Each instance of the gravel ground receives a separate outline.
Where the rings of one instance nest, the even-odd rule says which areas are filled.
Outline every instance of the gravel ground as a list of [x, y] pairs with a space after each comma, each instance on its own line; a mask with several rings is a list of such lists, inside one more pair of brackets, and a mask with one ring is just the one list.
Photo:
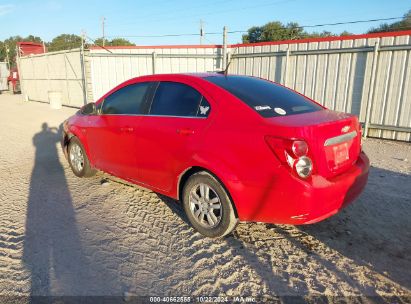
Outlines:
[[0, 267], [0, 296], [50, 295], [155, 295], [256, 296], [317, 295], [350, 297], [360, 300], [363, 296], [378, 296], [404, 303], [411, 299], [411, 144], [369, 139], [363, 145], [371, 160], [372, 166], [368, 185], [359, 199], [336, 216], [312, 226], [294, 226], [245, 223], [239, 225], [233, 235], [221, 240], [208, 239], [195, 232], [188, 224], [178, 203], [151, 192], [109, 180], [105, 182], [103, 173], [89, 179], [75, 178], [61, 153], [56, 132], [61, 122], [77, 110], [68, 108], [53, 111], [47, 104], [23, 102], [20, 96], [0, 95]]

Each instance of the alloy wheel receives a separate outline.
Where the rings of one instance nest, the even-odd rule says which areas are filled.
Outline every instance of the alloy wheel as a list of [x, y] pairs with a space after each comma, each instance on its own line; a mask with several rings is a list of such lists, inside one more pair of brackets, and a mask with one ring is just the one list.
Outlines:
[[190, 209], [193, 216], [196, 222], [202, 226], [206, 228], [211, 228], [215, 227], [220, 223], [222, 215], [222, 205], [219, 197], [215, 190], [205, 183], [201, 183], [194, 186], [190, 192], [189, 201]]
[[70, 147], [70, 161], [73, 167], [77, 172], [81, 172], [83, 170], [84, 166], [84, 157], [83, 152], [79, 145], [75, 143]]

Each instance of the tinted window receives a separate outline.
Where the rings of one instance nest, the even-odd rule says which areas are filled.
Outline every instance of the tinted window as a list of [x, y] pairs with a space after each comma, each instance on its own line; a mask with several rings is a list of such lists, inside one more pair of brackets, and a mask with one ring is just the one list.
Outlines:
[[202, 98], [201, 94], [193, 88], [185, 84], [172, 82], [161, 82], [156, 90], [149, 114], [156, 115], [179, 116], [196, 116], [198, 111], [200, 102]]
[[223, 88], [247, 104], [264, 117], [271, 117], [288, 115], [304, 113], [316, 111], [323, 109], [322, 107], [316, 104], [305, 97], [282, 86], [268, 81], [257, 78], [242, 76], [210, 76], [205, 78], [207, 80]]
[[105, 99], [101, 110], [103, 114], [143, 114], [143, 105], [150, 83], [139, 83], [126, 86], [111, 94]]

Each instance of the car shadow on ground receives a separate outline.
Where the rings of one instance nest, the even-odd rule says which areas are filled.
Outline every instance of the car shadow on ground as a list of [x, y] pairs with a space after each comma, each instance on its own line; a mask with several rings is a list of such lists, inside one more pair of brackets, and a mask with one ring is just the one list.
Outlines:
[[[234, 231], [234, 233], [221, 239], [208, 239], [197, 232], [196, 233], [193, 228], [193, 233], [197, 236], [191, 238], [188, 245], [190, 246], [198, 242], [199, 239], [206, 239], [211, 242], [217, 242], [221, 247], [221, 251], [229, 252], [233, 249], [240, 249], [243, 257], [248, 265], [252, 265], [253, 269], [264, 282], [265, 287], [269, 290], [269, 293], [258, 295], [259, 300], [264, 301], [278, 300], [277, 297], [281, 295], [281, 303], [305, 303], [303, 296], [296, 290], [294, 290], [288, 286], [287, 282], [280, 277], [277, 277], [274, 272], [272, 263], [268, 253], [263, 254], [265, 258], [263, 260], [261, 254], [257, 255]], [[188, 225], [191, 226], [189, 221], [180, 202], [160, 194], [156, 193], [160, 200], [177, 215]], [[200, 258], [197, 253], [193, 255], [193, 265]], [[222, 292], [214, 295], [217, 296], [225, 293], [225, 289], [220, 291]], [[242, 282], [236, 282], [239, 284]]]
[[47, 123], [43, 123], [40, 131], [33, 138], [33, 144], [36, 148], [35, 161], [30, 180], [30, 191], [27, 204], [25, 235], [23, 251], [23, 261], [30, 274], [31, 284], [30, 295], [34, 296], [99, 294], [118, 290], [118, 286], [111, 285], [106, 282], [113, 282], [117, 278], [110, 278], [100, 269], [96, 269], [91, 260], [86, 256], [82, 246], [70, 192], [67, 183], [64, 170], [59, 160], [57, 149], [61, 131], [56, 128], [50, 128]]
[[[310, 235], [330, 248], [353, 260], [355, 264], [368, 267], [394, 282], [406, 288], [411, 290], [411, 278], [409, 274], [411, 267], [411, 257], [409, 253], [411, 249], [411, 184], [409, 175], [374, 167], [371, 167], [368, 184], [360, 197], [351, 205], [335, 216], [316, 224], [296, 227], [303, 233]], [[301, 242], [301, 246], [308, 246]]]
[[[302, 250], [324, 269], [333, 273], [352, 288], [361, 294], [369, 296], [379, 296], [374, 286], [364, 285], [358, 278], [352, 277], [348, 271], [342, 271], [325, 255], [321, 251], [334, 250], [337, 254], [352, 260], [352, 267], [367, 267], [395, 284], [407, 289], [411, 289], [411, 279], [408, 272], [411, 267], [411, 259], [408, 253], [411, 251], [411, 221], [409, 221], [411, 208], [411, 191], [409, 175], [378, 168], [371, 166], [369, 181], [362, 195], [353, 203], [336, 215], [324, 221], [313, 225], [293, 226], [266, 224], [267, 234], [261, 237], [257, 234], [253, 234], [252, 227], [259, 224], [242, 224], [241, 233], [235, 231], [224, 239], [228, 246], [244, 248], [243, 256], [253, 265], [260, 276], [275, 294], [300, 295], [302, 290], [306, 289], [305, 285], [297, 292], [289, 287], [283, 279], [288, 277], [288, 273], [280, 273], [278, 279], [273, 273], [273, 258], [264, 249], [268, 250], [270, 246], [276, 246], [276, 239], [286, 239], [298, 250]], [[158, 195], [161, 200], [189, 226], [188, 220], [180, 203], [164, 196]], [[272, 239], [266, 237], [271, 229]], [[244, 233], [244, 229], [248, 229], [252, 232]]]

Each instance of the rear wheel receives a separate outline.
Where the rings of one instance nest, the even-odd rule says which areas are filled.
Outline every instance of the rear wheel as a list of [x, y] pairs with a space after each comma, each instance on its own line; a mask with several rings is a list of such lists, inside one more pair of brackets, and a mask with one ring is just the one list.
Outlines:
[[70, 141], [68, 147], [68, 160], [71, 168], [74, 174], [79, 177], [89, 177], [93, 176], [96, 172], [96, 170], [91, 168], [88, 158], [80, 141], [74, 136]]
[[219, 181], [213, 176], [207, 172], [203, 171], [190, 176], [183, 189], [183, 203], [186, 214], [192, 226], [202, 234], [209, 237], [221, 237], [227, 235], [236, 227], [238, 220], [235, 215], [234, 209], [231, 200], [226, 191]]

